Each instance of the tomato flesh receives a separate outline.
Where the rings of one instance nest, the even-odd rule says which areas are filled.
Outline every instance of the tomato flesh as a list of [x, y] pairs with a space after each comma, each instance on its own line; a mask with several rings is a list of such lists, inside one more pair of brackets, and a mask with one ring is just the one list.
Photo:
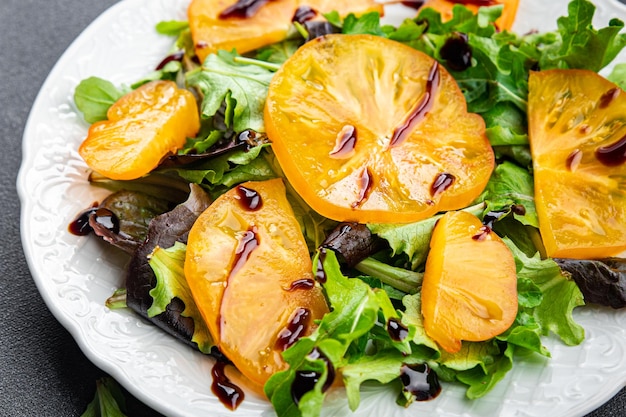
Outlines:
[[470, 213], [458, 211], [446, 213], [438, 222], [433, 232], [421, 291], [422, 311], [426, 333], [432, 338], [445, 350], [452, 353], [458, 352], [461, 348], [462, 340], [473, 341], [485, 341], [503, 332], [511, 326], [517, 314], [517, 279], [515, 261], [512, 254], [504, 242], [492, 231], [483, 225], [479, 219]]
[[452, 76], [427, 55], [399, 43], [379, 37], [367, 35], [328, 35], [305, 44], [287, 61], [275, 75], [270, 86], [265, 109], [265, 126], [274, 151], [288, 180], [313, 209], [330, 219], [366, 223], [411, 222], [426, 218], [437, 212], [465, 207], [480, 194], [489, 179], [494, 163], [493, 151], [485, 135], [485, 124], [480, 116], [468, 113], [463, 95]]
[[529, 81], [529, 134], [534, 172], [536, 204], [541, 233], [548, 256], [587, 259], [615, 256], [626, 250], [626, 151], [626, 93], [617, 86], [594, 72], [585, 70], [551, 70], [531, 73]]
[[[320, 319], [329, 310], [321, 288], [314, 280], [311, 259], [298, 222], [286, 198], [284, 186], [280, 178], [261, 182], [250, 182], [239, 185], [218, 198], [196, 221], [189, 234], [185, 266], [185, 275], [197, 305], [218, 347], [253, 384], [261, 387], [272, 374], [287, 367], [281, 355], [292, 339], [310, 334], [315, 328], [314, 320]], [[292, 323], [305, 317], [294, 329]], [[291, 331], [286, 340], [284, 334]]]
[[79, 147], [79, 153], [91, 169], [109, 178], [117, 180], [132, 180], [147, 174], [154, 169], [167, 154], [172, 153], [184, 145], [188, 137], [194, 137], [201, 126], [195, 98], [191, 92], [178, 88], [173, 81], [153, 81], [142, 86], [124, 96], [111, 106], [107, 113], [108, 119], [91, 125], [87, 137]]

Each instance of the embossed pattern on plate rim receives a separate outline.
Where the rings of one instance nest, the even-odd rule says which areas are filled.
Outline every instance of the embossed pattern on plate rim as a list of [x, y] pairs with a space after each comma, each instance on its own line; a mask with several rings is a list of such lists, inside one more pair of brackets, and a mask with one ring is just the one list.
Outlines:
[[[184, 19], [187, 0], [124, 0], [107, 10], [84, 31], [60, 58], [44, 84], [33, 106], [23, 137], [23, 159], [17, 184], [22, 207], [21, 231], [24, 250], [35, 281], [46, 303], [55, 316], [70, 332], [90, 360], [114, 377], [138, 398], [167, 416], [196, 417], [210, 413], [217, 416], [274, 416], [268, 402], [251, 393], [236, 413], [226, 411], [210, 392], [210, 359], [192, 351], [128, 312], [108, 311], [103, 302], [120, 283], [125, 257], [95, 239], [71, 237], [65, 229], [76, 213], [103, 197], [103, 192], [87, 185], [85, 167], [75, 150], [88, 129], [73, 107], [71, 97], [74, 87], [83, 77], [97, 75], [117, 83], [128, 83], [148, 72], [169, 48], [170, 40], [156, 36], [152, 29], [156, 22], [172, 18]], [[535, 358], [519, 362], [494, 391], [481, 400], [470, 402], [463, 399], [464, 389], [448, 385], [436, 401], [411, 406], [408, 410], [397, 407], [390, 392], [371, 385], [364, 386], [361, 405], [356, 415], [380, 415], [407, 416], [417, 412], [447, 416], [581, 416], [599, 406], [626, 385], [626, 331], [623, 327], [626, 312], [587, 306], [575, 312], [577, 321], [585, 327], [588, 339], [579, 347], [567, 347], [551, 337], [545, 342], [554, 357], [550, 360]], [[521, 0], [519, 23], [513, 28], [522, 33], [534, 28], [549, 29], [556, 27], [555, 17], [564, 14], [567, 1]], [[615, 0], [595, 1], [598, 8], [596, 21], [606, 23], [610, 17], [626, 15], [626, 7]], [[347, 409], [341, 389], [330, 394], [324, 415], [346, 415]], [[387, 19], [400, 19], [403, 13], [397, 8], [389, 11]], [[622, 54], [619, 62], [626, 62], [626, 55]]]

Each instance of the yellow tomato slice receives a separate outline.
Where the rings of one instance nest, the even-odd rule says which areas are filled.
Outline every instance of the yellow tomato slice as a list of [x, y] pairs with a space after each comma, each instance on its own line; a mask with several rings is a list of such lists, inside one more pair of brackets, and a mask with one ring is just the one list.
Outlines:
[[494, 163], [493, 151], [485, 135], [484, 121], [477, 115], [468, 113], [464, 97], [452, 76], [427, 55], [399, 43], [379, 37], [367, 35], [329, 35], [310, 42], [300, 48], [276, 73], [270, 85], [265, 110], [265, 126], [274, 151], [287, 178], [297, 191], [314, 210], [329, 218], [340, 221], [356, 221], [361, 223], [412, 222], [428, 217], [439, 211], [465, 207], [482, 192], [491, 174]]
[[311, 333], [315, 327], [314, 320], [320, 319], [328, 310], [325, 297], [313, 277], [311, 259], [298, 222], [287, 200], [282, 180], [275, 179], [262, 182], [248, 182], [234, 188], [217, 199], [196, 221], [189, 234], [185, 265], [185, 275], [197, 305], [218, 347], [250, 381], [261, 387], [272, 374], [287, 367], [280, 354], [297, 338]]
[[529, 133], [534, 173], [536, 205], [540, 223], [540, 229], [548, 257], [558, 257], [589, 259], [613, 256], [626, 250], [626, 93], [617, 86], [594, 72], [583, 70], [552, 70], [531, 73], [529, 83]]
[[235, 4], [238, 0], [192, 0], [188, 9], [188, 20], [197, 55], [202, 63], [209, 54], [222, 50], [230, 51], [234, 49], [241, 54], [284, 40], [287, 36], [296, 10], [301, 6], [308, 6], [320, 13], [326, 13], [336, 10], [342, 17], [352, 12], [358, 15], [371, 11], [378, 11], [382, 15], [384, 7], [372, 0], [272, 0], [265, 3], [247, 17], [240, 17], [234, 16], [226, 17], [222, 16], [223, 12]]
[[514, 22], [518, 7], [519, 0], [463, 0], [459, 1], [449, 0], [427, 0], [421, 8], [430, 7], [440, 12], [444, 21], [448, 20], [452, 18], [452, 9], [457, 4], [461, 4], [473, 11], [477, 12], [479, 7], [486, 6], [494, 6], [502, 4], [503, 6], [503, 10], [501, 15], [496, 21], [496, 26], [502, 30], [510, 30]]
[[95, 123], [89, 128], [88, 135], [79, 148], [79, 153], [91, 169], [109, 178], [119, 180], [129, 180], [139, 178], [156, 168], [164, 156], [177, 150], [185, 144], [187, 137], [195, 137], [200, 125], [196, 99], [190, 91], [178, 88], [173, 81], [154, 81], [144, 85], [122, 97], [110, 107], [107, 113], [108, 120]]
[[507, 330], [512, 324], [517, 314], [517, 278], [515, 261], [512, 254], [506, 245], [496, 234], [484, 226], [478, 218], [467, 212], [459, 211], [446, 213], [437, 223], [432, 235], [421, 293], [425, 332], [445, 350], [452, 353], [460, 351], [462, 340], [473, 341], [485, 341]]

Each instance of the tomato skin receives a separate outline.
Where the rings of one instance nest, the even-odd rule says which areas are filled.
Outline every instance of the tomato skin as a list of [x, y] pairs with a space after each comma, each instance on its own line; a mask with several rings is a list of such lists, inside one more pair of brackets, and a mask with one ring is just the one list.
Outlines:
[[620, 255], [626, 248], [626, 163], [608, 164], [598, 152], [626, 142], [626, 93], [617, 86], [594, 72], [585, 70], [550, 70], [531, 73], [529, 81], [529, 134], [535, 185], [535, 200], [541, 232], [547, 256], [564, 258], [593, 259]]
[[[488, 181], [494, 165], [493, 151], [485, 134], [485, 124], [480, 116], [468, 113], [464, 97], [452, 76], [427, 55], [399, 43], [372, 35], [328, 35], [310, 42], [299, 49], [274, 76], [267, 96], [264, 121], [274, 151], [288, 180], [311, 207], [323, 216], [340, 221], [356, 221], [362, 223], [401, 223], [421, 220], [441, 211], [465, 207], [479, 195]], [[334, 153], [338, 139], [347, 126], [355, 127], [356, 139], [350, 152]], [[392, 141], [396, 131], [416, 114], [415, 109], [424, 101], [428, 102], [422, 118], [406, 129], [402, 140]], [[454, 179], [447, 187], [435, 187], [438, 177], [448, 175]], [[431, 92], [427, 84], [434, 67], [438, 76], [433, 78]], [[362, 75], [355, 74], [355, 68], [359, 68]]]
[[[287, 365], [282, 358], [281, 334], [301, 309], [306, 309], [310, 315], [300, 336], [309, 335], [315, 328], [314, 322], [329, 311], [320, 286], [314, 280], [311, 259], [298, 222], [286, 198], [285, 188], [281, 178], [259, 182], [248, 182], [236, 187], [219, 197], [196, 221], [189, 234], [185, 265], [185, 275], [197, 305], [218, 347], [259, 390], [272, 374], [285, 369]], [[241, 189], [253, 197], [246, 202]], [[309, 285], [300, 286], [303, 282]]]
[[109, 178], [117, 180], [129, 180], [139, 178], [156, 168], [164, 156], [179, 149], [185, 144], [187, 137], [194, 137], [200, 126], [199, 115], [195, 98], [191, 92], [178, 88], [173, 81], [152, 81], [123, 96], [108, 109], [108, 120], [97, 122], [91, 125], [86, 138], [79, 148], [79, 153], [91, 169]]

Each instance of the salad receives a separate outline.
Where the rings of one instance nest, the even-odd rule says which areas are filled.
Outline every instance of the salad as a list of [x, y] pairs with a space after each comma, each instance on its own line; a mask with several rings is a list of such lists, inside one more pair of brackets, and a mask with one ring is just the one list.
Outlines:
[[[179, 37], [174, 50], [154, 72], [130, 87], [116, 86], [97, 78], [86, 79], [76, 88], [76, 104], [93, 126], [80, 152], [93, 170], [91, 182], [117, 191], [72, 225], [77, 234], [91, 229], [132, 255], [125, 289], [111, 299], [111, 306], [127, 305], [198, 350], [235, 362], [243, 373], [260, 361], [237, 348], [245, 323], [233, 325], [233, 344], [219, 332], [228, 327], [217, 320], [220, 354], [205, 306], [217, 303], [224, 317], [238, 318], [248, 305], [238, 305], [239, 298], [224, 302], [225, 295], [194, 289], [205, 277], [200, 256], [215, 261], [237, 255], [226, 278], [249, 267], [250, 254], [270, 239], [262, 234], [278, 224], [284, 236], [302, 234], [302, 245], [295, 244], [300, 238], [290, 238], [287, 257], [270, 257], [268, 275], [287, 262], [287, 271], [294, 274], [296, 266], [289, 263], [306, 257], [310, 264], [282, 285], [291, 296], [277, 300], [291, 306], [280, 340], [289, 369], [271, 371], [269, 378], [259, 379], [279, 415], [316, 414], [335, 376], [341, 374], [351, 408], [358, 407], [360, 384], [369, 379], [398, 386], [400, 404], [437, 395], [440, 380], [466, 384], [469, 399], [484, 396], [511, 368], [514, 359], [527, 352], [548, 356], [540, 338], [551, 330], [568, 345], [582, 342], [582, 329], [572, 320], [571, 310], [582, 303], [582, 288], [588, 301], [593, 292], [568, 277], [605, 275], [612, 263], [552, 260], [538, 234], [539, 211], [534, 202], [533, 162], [545, 153], [530, 152], [526, 119], [533, 125], [527, 78], [531, 70], [578, 68], [600, 71], [619, 51], [625, 41], [619, 33], [624, 24], [616, 20], [599, 32], [589, 26], [594, 7], [587, 1], [573, 1], [557, 32], [522, 36], [497, 31], [493, 23], [502, 11], [501, 7], [482, 9], [476, 15], [459, 6], [447, 22], [429, 8], [397, 27], [381, 26], [377, 11], [356, 15], [328, 12], [323, 19], [303, 19], [281, 42], [240, 54], [223, 50], [209, 55], [199, 65], [197, 47], [185, 22], [163, 22], [158, 30]], [[434, 201], [417, 210], [419, 218], [394, 218], [402, 209], [387, 210], [388, 218], [378, 209], [364, 222], [335, 215], [338, 199], [331, 198], [329, 216], [319, 215], [328, 200], [311, 210], [313, 200], [300, 190], [313, 183], [295, 176], [287, 145], [302, 149], [309, 141], [303, 128], [301, 138], [287, 132], [284, 149], [277, 150], [285, 124], [275, 120], [265, 101], [289, 100], [277, 79], [286, 80], [304, 52], [320, 53], [320, 39], [340, 45], [348, 37], [374, 54], [402, 44], [403, 59], [420, 50], [419, 62], [426, 62], [426, 84], [450, 85], [453, 104], [460, 102], [454, 83], [445, 84], [452, 74], [470, 114], [481, 114], [490, 147], [493, 156], [474, 169], [490, 167], [487, 178], [462, 190], [468, 201], [456, 207], [438, 196], [463, 180], [459, 173], [441, 175], [429, 187]], [[505, 307], [495, 295], [479, 291], [490, 322], [507, 323], [490, 336], [481, 335], [485, 325], [460, 335], [458, 326], [437, 336], [438, 324], [429, 330], [424, 306], [428, 293], [452, 285], [458, 291], [465, 283], [441, 282], [442, 275], [429, 273], [442, 257], [445, 272], [456, 266], [445, 255], [455, 225], [480, 219], [468, 244], [453, 255], [469, 253], [467, 265], [482, 275], [503, 264], [503, 283], [488, 284], [498, 289], [510, 288], [511, 273], [514, 280], [513, 297], [505, 297]], [[365, 184], [348, 203], [350, 209], [365, 211], [378, 190], [369, 186], [386, 168], [356, 169]], [[214, 226], [227, 216], [242, 217], [252, 213], [254, 220], [245, 221], [234, 249], [214, 242], [221, 239]], [[335, 130], [342, 139], [333, 155], [356, 152], [355, 140], [361, 142], [363, 127], [354, 123]], [[110, 158], [108, 143], [120, 127], [139, 152], [130, 159], [115, 150]], [[166, 115], [149, 144], [144, 131], [134, 138], [132, 126], [150, 123]], [[495, 242], [492, 263], [471, 248], [483, 238]], [[259, 292], [253, 275], [239, 282], [252, 298], [277, 291]], [[194, 96], [184, 86], [201, 94], [201, 115], [193, 110]], [[619, 98], [619, 89], [603, 97], [606, 107]], [[217, 385], [232, 387], [216, 366]], [[459, 306], [447, 306], [448, 312], [431, 320], [458, 314]], [[428, 380], [428, 389], [416, 389], [413, 378]], [[622, 147], [618, 140], [604, 152], [611, 156]], [[585, 27], [583, 46], [572, 27]], [[563, 83], [558, 70], [545, 84]], [[470, 150], [480, 147], [470, 136], [463, 144]], [[167, 98], [157, 112], [153, 107], [154, 97]], [[624, 81], [619, 68], [609, 77], [618, 83]], [[575, 148], [571, 153], [571, 165], [581, 163]], [[440, 212], [465, 213], [453, 219]], [[109, 171], [98, 163], [114, 160]], [[445, 54], [451, 45], [462, 54]], [[270, 256], [282, 247], [269, 246]], [[300, 311], [293, 306], [312, 302]], [[437, 115], [437, 103], [427, 113]], [[459, 125], [465, 116], [455, 111]], [[263, 374], [252, 370], [249, 379]], [[121, 170], [119, 161], [131, 161]], [[200, 293], [210, 296], [198, 303]], [[314, 291], [317, 296], [298, 299]], [[321, 29], [322, 37], [310, 36]]]

